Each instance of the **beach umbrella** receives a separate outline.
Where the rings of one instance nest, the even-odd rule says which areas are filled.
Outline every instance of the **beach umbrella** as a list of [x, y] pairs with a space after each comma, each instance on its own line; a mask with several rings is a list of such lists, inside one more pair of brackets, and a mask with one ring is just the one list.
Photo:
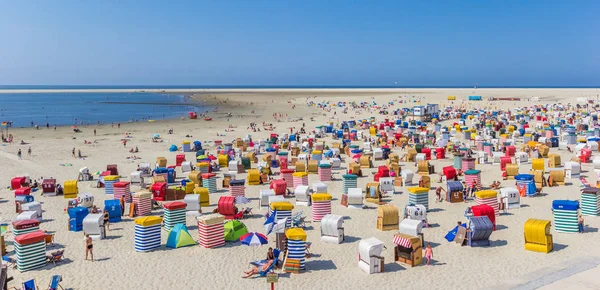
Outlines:
[[255, 232], [251, 232], [246, 234], [245, 234], [240, 237], [240, 242], [241, 240], [242, 244], [247, 245], [253, 247], [257, 247], [268, 243], [268, 239], [265, 235]]
[[235, 199], [235, 203], [238, 204], [246, 204], [250, 203], [250, 200], [244, 196], [236, 196]]

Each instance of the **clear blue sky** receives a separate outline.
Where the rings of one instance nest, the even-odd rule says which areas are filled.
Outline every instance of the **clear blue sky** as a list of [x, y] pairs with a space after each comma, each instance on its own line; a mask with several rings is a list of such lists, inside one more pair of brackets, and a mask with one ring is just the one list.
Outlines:
[[279, 0], [163, 1], [99, 1], [95, 0], [19, 1], [0, 0], [0, 85], [57, 84], [139, 85], [394, 85], [471, 85], [477, 82], [481, 85], [600, 86], [600, 0], [495, 1], [491, 0], [453, 1], [449, 0], [431, 1], [372, 0], [356, 1]]

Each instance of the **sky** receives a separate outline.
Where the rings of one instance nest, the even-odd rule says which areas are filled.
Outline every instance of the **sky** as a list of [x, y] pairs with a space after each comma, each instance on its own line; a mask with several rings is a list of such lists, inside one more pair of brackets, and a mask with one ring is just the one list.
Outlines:
[[460, 1], [346, 0], [279, 0], [163, 1], [143, 0], [102, 1], [90, 0], [20, 1], [0, 0], [0, 85], [342, 85], [361, 86], [471, 86], [477, 83], [481, 86], [600, 86], [600, 1], [592, 0], [565, 1], [561, 0], [528, 1], [464, 0]]

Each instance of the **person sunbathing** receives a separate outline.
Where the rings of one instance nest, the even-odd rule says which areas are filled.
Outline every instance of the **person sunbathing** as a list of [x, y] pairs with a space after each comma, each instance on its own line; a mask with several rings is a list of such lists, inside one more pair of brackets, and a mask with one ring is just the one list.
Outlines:
[[269, 260], [268, 262], [263, 265], [259, 267], [254, 267], [248, 271], [245, 271], [246, 276], [242, 276], [242, 278], [248, 278], [254, 275], [256, 275], [260, 273], [260, 271], [266, 271], [274, 262], [274, 260]]

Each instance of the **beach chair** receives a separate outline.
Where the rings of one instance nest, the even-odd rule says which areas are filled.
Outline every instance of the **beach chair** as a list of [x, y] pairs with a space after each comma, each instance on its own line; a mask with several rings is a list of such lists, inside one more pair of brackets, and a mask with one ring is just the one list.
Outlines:
[[16, 261], [17, 263], [16, 259], [11, 258], [7, 256], [2, 256], [2, 260], [6, 262], [8, 267], [16, 268], [17, 266]]
[[31, 279], [22, 283], [22, 287], [20, 289], [13, 286], [13, 287], [7, 289], [24, 290], [39, 290], [39, 287], [37, 287], [37, 284], [35, 279]]
[[[253, 261], [248, 264], [250, 264], [256, 267], [260, 267], [266, 264], [268, 261], [267, 259], [263, 259], [261, 260]], [[273, 251], [274, 256], [275, 256], [276, 262], [274, 262], [275, 265], [277, 263], [280, 254], [280, 250], [277, 248], [276, 247]]]
[[301, 215], [304, 213], [301, 211], [292, 216], [292, 227], [300, 227], [304, 228], [306, 223], [305, 220], [306, 217]]
[[46, 246], [51, 245], [55, 244], [54, 243], [54, 234], [46, 234], [46, 236], [45, 240]]
[[311, 255], [310, 248], [312, 244], [311, 242], [307, 242], [306, 245], [305, 252], [306, 258], [310, 258]]
[[65, 289], [60, 285], [60, 282], [62, 282], [62, 276], [60, 275], [53, 275], [50, 282], [48, 286], [48, 290], [58, 290], [59, 288], [63, 290]]
[[47, 260], [47, 264], [48, 263], [52, 262], [55, 266], [56, 262], [58, 262], [62, 261], [64, 257], [64, 250], [61, 250], [54, 252], [49, 255], [46, 256]]
[[[275, 259], [271, 265], [266, 269], [264, 271], [260, 270], [259, 271], [259, 276], [262, 277], [266, 277], [267, 274], [273, 272], [276, 265], [278, 264], [279, 260], [280, 250], [276, 248], [273, 252], [275, 257]], [[266, 261], [265, 262], [266, 264]]]
[[252, 210], [252, 208], [250, 207], [245, 208], [242, 212], [243, 214], [244, 219], [245, 218], [246, 218], [253, 215]]

